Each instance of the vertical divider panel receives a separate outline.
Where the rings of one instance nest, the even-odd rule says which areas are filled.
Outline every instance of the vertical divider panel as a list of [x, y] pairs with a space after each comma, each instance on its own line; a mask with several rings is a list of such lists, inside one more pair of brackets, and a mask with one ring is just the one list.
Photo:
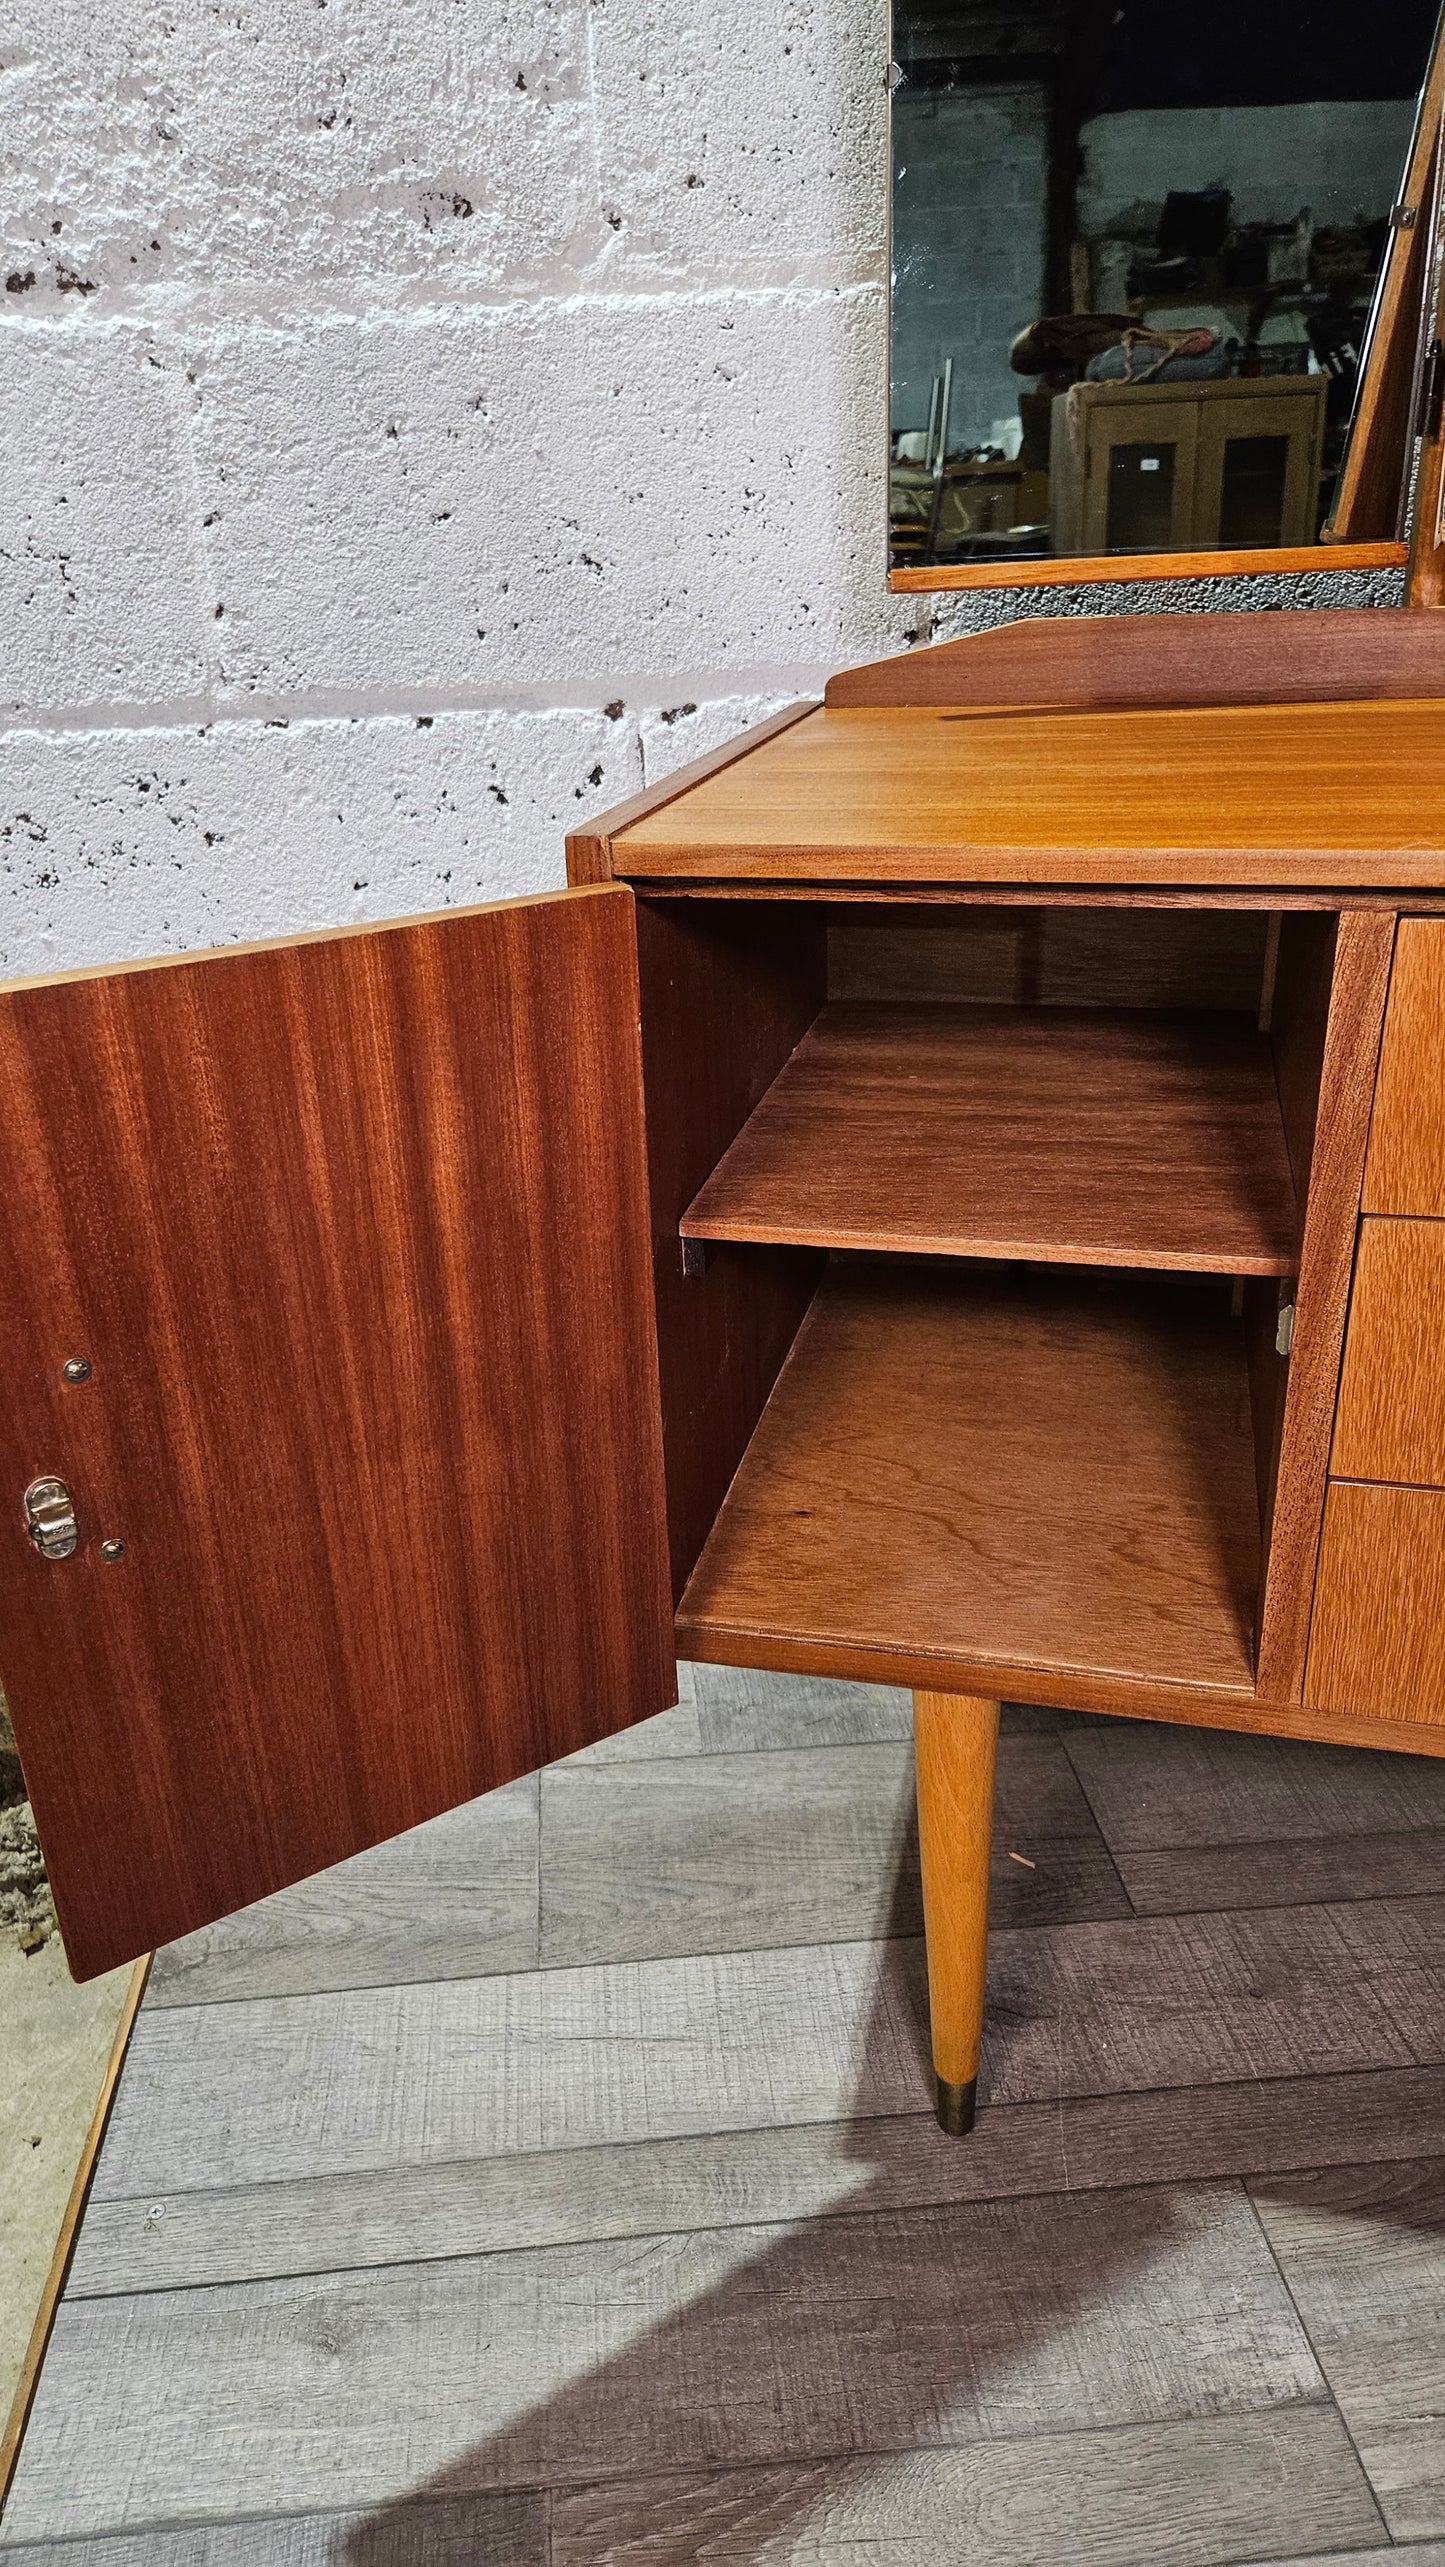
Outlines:
[[670, 1547], [675, 1600], [682, 1592], [815, 1291], [824, 1259], [814, 1250], [721, 1245], [709, 1251], [702, 1274], [683, 1275], [679, 1219], [813, 1021], [826, 996], [826, 939], [822, 914], [810, 905], [786, 901], [640, 900], [637, 918], [654, 1271]]
[[1257, 1692], [1262, 1702], [1300, 1701], [1371, 1110], [1396, 923], [1392, 912], [1344, 909], [1338, 917], [1328, 963], [1318, 918], [1286, 921], [1274, 1013], [1276, 1072], [1303, 1223], [1294, 1325], [1272, 1492], [1257, 1664]]

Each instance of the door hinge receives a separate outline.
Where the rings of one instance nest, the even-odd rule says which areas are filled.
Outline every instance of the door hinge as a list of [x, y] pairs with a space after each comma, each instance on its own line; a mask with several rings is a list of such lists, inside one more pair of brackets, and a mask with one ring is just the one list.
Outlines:
[[1288, 1357], [1291, 1351], [1295, 1312], [1295, 1305], [1292, 1301], [1284, 1304], [1278, 1313], [1276, 1336], [1276, 1351], [1282, 1357]]
[[43, 1477], [35, 1480], [26, 1489], [23, 1502], [27, 1530], [40, 1555], [48, 1560], [63, 1560], [76, 1550], [78, 1539], [78, 1527], [72, 1497], [66, 1485], [57, 1478]]

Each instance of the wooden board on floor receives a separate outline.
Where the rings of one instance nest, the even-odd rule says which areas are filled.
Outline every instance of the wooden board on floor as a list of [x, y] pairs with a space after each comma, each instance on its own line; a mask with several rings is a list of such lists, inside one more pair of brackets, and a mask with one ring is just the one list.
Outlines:
[[718, 2226], [853, 2217], [859, 2209], [900, 2209], [1065, 2191], [1098, 2190], [1412, 2158], [1436, 2146], [1445, 2107], [1445, 2067], [1419, 2067], [1266, 2078], [1247, 2072], [1231, 2083], [983, 2106], [968, 2148], [949, 2143], [929, 2110], [817, 2123], [455, 2160], [332, 2177], [298, 2177], [196, 2192], [172, 2189], [91, 2203], [66, 2290], [75, 2299], [477, 2255]]
[[1030, 1671], [1046, 1667], [1252, 1693], [1251, 1620], [1257, 1572], [1257, 1505], [1243, 1344], [1221, 1289], [1041, 1278], [1000, 1284], [987, 1275], [902, 1275], [863, 1265], [834, 1273], [822, 1288], [741, 1466], [678, 1613], [679, 1645], [696, 1656], [727, 1655], [730, 1635], [750, 1635], [749, 1656], [784, 1642], [799, 1652], [817, 1640], [951, 1654], [971, 1668], [997, 1670], [1001, 1691], [1028, 1693]]
[[683, 1217], [683, 1237], [1263, 1275], [1289, 1274], [1298, 1262], [1298, 1217], [1268, 1041], [1247, 1020], [1165, 1011], [837, 1002], [822, 1011]]
[[[979, 2205], [965, 2221], [932, 2207], [789, 2227], [734, 2227], [256, 2284], [67, 2303], [61, 2311], [5, 2524], [10, 2539], [87, 2531], [104, 2503], [117, 2529], [160, 2519], [396, 2502], [416, 2494], [579, 2484], [657, 2469], [663, 2415], [668, 2466], [684, 2468], [967, 2444], [1025, 2435], [1325, 2403], [1320, 2371], [1247, 2202], [1234, 2184], [1115, 2191], [1103, 2221], [1094, 2197], [1062, 2195]], [[426, 2345], [425, 2363], [397, 2359], [399, 2345]]]
[[1114, 2427], [1085, 2435], [1049, 2434], [962, 2450], [916, 2453], [896, 2462], [828, 2460], [805, 2466], [628, 2479], [587, 2490], [558, 2491], [552, 2514], [552, 2567], [694, 2567], [700, 2556], [716, 2567], [899, 2567], [926, 2559], [938, 2567], [1032, 2567], [1063, 2556], [1058, 2527], [1066, 2523], [1069, 2567], [1138, 2567], [1142, 2558], [1171, 2567], [1210, 2567], [1249, 2548], [1267, 2555], [1283, 2540], [1367, 2535], [1381, 2526], [1363, 2474], [1339, 2420], [1325, 2407], [1301, 2407], [1290, 2412]]

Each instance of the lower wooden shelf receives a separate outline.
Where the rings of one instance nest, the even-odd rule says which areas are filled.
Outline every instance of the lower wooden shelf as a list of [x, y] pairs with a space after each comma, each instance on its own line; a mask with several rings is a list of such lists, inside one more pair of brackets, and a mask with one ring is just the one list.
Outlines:
[[1004, 1275], [862, 1262], [836, 1265], [819, 1289], [678, 1608], [679, 1647], [706, 1659], [737, 1650], [743, 1662], [826, 1668], [839, 1645], [909, 1657], [940, 1653], [995, 1671], [1001, 1691], [1027, 1694], [1030, 1670], [1253, 1694], [1252, 1630], [1259, 1571], [1258, 1508], [1243, 1337], [1220, 1287], [1082, 1275]]
[[681, 1235], [701, 1239], [988, 1256], [1238, 1274], [1289, 1274], [1298, 1262], [1298, 1221], [1270, 1047], [1248, 1020], [1221, 1013], [977, 1005], [839, 1002], [825, 1008], [683, 1217]]

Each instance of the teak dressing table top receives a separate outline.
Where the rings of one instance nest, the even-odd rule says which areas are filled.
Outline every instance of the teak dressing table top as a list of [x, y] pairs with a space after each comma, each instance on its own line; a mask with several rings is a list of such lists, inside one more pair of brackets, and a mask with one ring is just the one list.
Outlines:
[[1436, 886], [1445, 872], [1445, 700], [1409, 699], [1083, 710], [907, 707], [813, 709], [657, 809], [617, 829], [610, 840], [613, 872], [634, 879], [862, 881], [900, 872], [921, 882], [1009, 880], [1341, 885], [1370, 880]]

